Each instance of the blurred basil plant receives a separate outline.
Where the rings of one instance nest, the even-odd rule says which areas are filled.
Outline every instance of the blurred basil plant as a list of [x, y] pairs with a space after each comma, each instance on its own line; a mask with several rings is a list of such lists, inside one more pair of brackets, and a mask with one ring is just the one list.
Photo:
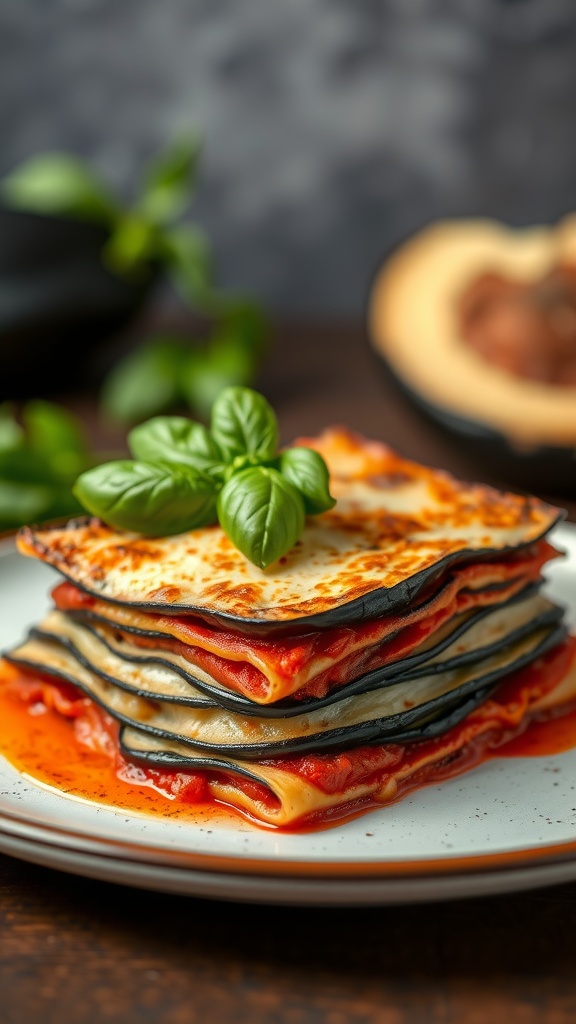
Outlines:
[[90, 451], [80, 422], [71, 412], [55, 404], [38, 399], [25, 403], [18, 419], [12, 404], [6, 403], [0, 404], [0, 531], [8, 531], [28, 523], [45, 521], [73, 514], [83, 510], [72, 493], [72, 487], [79, 473], [93, 466], [97, 460]]
[[122, 202], [89, 163], [65, 153], [45, 153], [30, 157], [5, 178], [0, 186], [0, 199], [11, 209], [84, 221], [105, 228], [105, 241], [101, 254], [104, 265], [116, 276], [135, 284], [157, 276], [167, 278], [183, 301], [209, 325], [208, 337], [200, 339], [191, 336], [150, 338], [114, 366], [103, 386], [101, 400], [103, 413], [119, 425], [129, 425], [183, 403], [201, 416], [206, 416], [217, 393], [226, 385], [252, 383], [269, 339], [269, 326], [264, 312], [254, 302], [224, 293], [215, 286], [212, 255], [207, 238], [197, 225], [182, 220], [193, 198], [197, 182], [199, 159], [198, 140], [188, 135], [176, 139], [142, 169], [131, 203]]

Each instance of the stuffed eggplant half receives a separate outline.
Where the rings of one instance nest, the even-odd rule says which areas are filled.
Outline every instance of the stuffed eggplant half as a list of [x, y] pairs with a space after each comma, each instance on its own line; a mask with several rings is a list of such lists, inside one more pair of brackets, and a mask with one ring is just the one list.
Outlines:
[[368, 333], [372, 348], [407, 397], [467, 449], [491, 477], [525, 489], [567, 497], [575, 495], [574, 462], [576, 447], [576, 216], [571, 214], [555, 225], [535, 225], [519, 229], [491, 219], [460, 219], [437, 221], [424, 226], [386, 257], [374, 277], [368, 305]]
[[[562, 611], [542, 592], [543, 569], [558, 553], [546, 538], [562, 511], [537, 500], [464, 483], [400, 458], [384, 446], [336, 428], [300, 441], [317, 449], [328, 462], [336, 507], [307, 524], [302, 540], [284, 559], [264, 572], [249, 564], [217, 527], [154, 540], [114, 531], [95, 519], [75, 520], [65, 527], [20, 531], [19, 549], [54, 566], [63, 577], [52, 592], [53, 608], [5, 658], [25, 700], [44, 701], [70, 716], [75, 694], [114, 740], [108, 746], [114, 765], [136, 764], [145, 772], [172, 772], [202, 781], [203, 799], [223, 802], [268, 825], [291, 827], [395, 799], [413, 787], [464, 770], [547, 708], [567, 706], [576, 696], [575, 643], [567, 634]], [[86, 742], [86, 729], [75, 731], [79, 742]]]

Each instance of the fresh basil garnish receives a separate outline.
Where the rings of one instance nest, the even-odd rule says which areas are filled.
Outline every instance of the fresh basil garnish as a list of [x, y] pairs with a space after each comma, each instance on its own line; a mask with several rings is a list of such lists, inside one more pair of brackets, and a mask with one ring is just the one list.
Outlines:
[[283, 452], [280, 457], [280, 470], [283, 476], [298, 488], [303, 498], [306, 514], [319, 514], [329, 510], [335, 506], [335, 500], [331, 495], [329, 489], [329, 476], [328, 469], [324, 460], [319, 453], [312, 449], [304, 447], [294, 447]]
[[157, 536], [179, 533], [215, 522], [215, 496], [212, 481], [194, 471], [134, 461], [122, 460], [104, 464], [86, 472], [79, 477], [73, 489], [75, 496], [89, 512], [116, 528]]
[[211, 429], [183, 417], [157, 416], [135, 427], [128, 436], [129, 447], [136, 461], [125, 460], [101, 465], [79, 476], [73, 494], [88, 511], [115, 528], [155, 536], [184, 532], [218, 521], [230, 540], [251, 562], [263, 569], [287, 553], [301, 536], [306, 514], [317, 514], [332, 508], [336, 502], [330, 494], [328, 468], [319, 453], [301, 446], [278, 453], [278, 427], [275, 414], [265, 397], [247, 387], [224, 387], [212, 406]]
[[220, 448], [205, 426], [184, 417], [170, 416], [157, 416], [132, 429], [128, 435], [128, 445], [135, 459], [151, 463], [161, 463], [191, 467], [200, 473], [220, 478], [224, 475], [224, 461]]
[[211, 432], [229, 462], [239, 456], [254, 455], [264, 460], [274, 458], [278, 444], [278, 426], [276, 416], [271, 406], [261, 394], [247, 387], [231, 386], [223, 389], [213, 403], [211, 417]]
[[236, 547], [253, 563], [263, 569], [287, 552], [299, 538], [304, 525], [305, 513], [303, 500], [298, 490], [275, 469], [263, 466], [255, 466], [235, 474], [223, 487], [218, 498], [218, 517], [223, 530]]

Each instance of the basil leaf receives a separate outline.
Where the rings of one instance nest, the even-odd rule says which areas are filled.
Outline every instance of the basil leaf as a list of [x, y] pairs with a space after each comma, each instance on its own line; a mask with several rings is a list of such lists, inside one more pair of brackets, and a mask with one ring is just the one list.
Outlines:
[[52, 501], [52, 492], [49, 486], [43, 484], [0, 480], [0, 530], [8, 530], [45, 519], [49, 513]]
[[318, 514], [333, 508], [336, 500], [329, 493], [329, 473], [327, 465], [321, 455], [313, 449], [302, 447], [294, 447], [281, 453], [280, 460], [280, 473], [299, 490], [303, 498], [307, 514]]
[[233, 339], [238, 346], [248, 351], [254, 360], [262, 357], [269, 343], [271, 334], [271, 326], [262, 309], [254, 303], [239, 297], [231, 297], [225, 295], [216, 296], [213, 313], [218, 322], [218, 336]]
[[195, 138], [184, 137], [174, 141], [168, 148], [154, 158], [145, 170], [143, 191], [138, 204], [139, 210], [154, 223], [166, 223], [172, 221], [183, 212], [190, 199], [196, 177], [199, 154], [199, 144]]
[[90, 457], [87, 443], [79, 421], [71, 412], [53, 403], [40, 400], [26, 402], [23, 412], [23, 419], [25, 423], [30, 453], [43, 462], [57, 480], [71, 484], [80, 472], [89, 465]]
[[251, 352], [233, 337], [216, 336], [205, 351], [191, 350], [182, 381], [183, 390], [190, 405], [199, 415], [208, 418], [214, 402], [224, 387], [247, 384], [253, 379], [255, 368], [255, 361]]
[[154, 536], [174, 534], [199, 527], [215, 521], [215, 495], [212, 483], [204, 477], [191, 471], [127, 460], [122, 460], [101, 465], [88, 471], [80, 476], [72, 491], [86, 509], [113, 527]]
[[23, 428], [19, 425], [14, 416], [12, 405], [7, 402], [0, 404], [0, 453], [9, 451], [13, 452], [22, 448], [25, 442], [25, 434]]
[[24, 162], [4, 179], [1, 189], [3, 198], [7, 205], [13, 208], [50, 216], [59, 215], [111, 225], [119, 212], [106, 187], [82, 160], [59, 153], [47, 153], [32, 157]]
[[161, 412], [173, 405], [180, 397], [180, 385], [181, 373], [186, 354], [184, 346], [168, 338], [157, 338], [136, 349], [118, 362], [105, 380], [100, 399], [103, 414], [114, 422], [132, 424]]
[[258, 466], [241, 471], [231, 477], [221, 490], [217, 505], [219, 521], [224, 531], [235, 546], [254, 564], [263, 569], [289, 551], [301, 535], [305, 518], [304, 503], [297, 489], [274, 468]]
[[278, 444], [278, 429], [276, 416], [272, 408], [263, 395], [247, 387], [236, 386], [223, 388], [213, 405], [211, 417], [211, 432], [229, 462], [240, 455], [254, 455], [264, 460], [274, 457]]
[[120, 219], [103, 249], [103, 257], [105, 265], [115, 274], [134, 278], [145, 278], [150, 272], [150, 265], [155, 256], [156, 234], [156, 228], [143, 218], [133, 214], [127, 214]]
[[190, 225], [182, 225], [177, 227], [164, 229], [157, 241], [157, 256], [169, 275], [171, 282], [185, 303], [203, 308], [211, 303], [209, 299], [211, 293], [213, 273], [210, 248], [206, 238], [200, 230]]
[[220, 478], [224, 470], [222, 454], [218, 446], [205, 426], [184, 417], [157, 416], [132, 429], [128, 435], [128, 445], [134, 457], [139, 460], [152, 463], [161, 463], [191, 467], [201, 473]]

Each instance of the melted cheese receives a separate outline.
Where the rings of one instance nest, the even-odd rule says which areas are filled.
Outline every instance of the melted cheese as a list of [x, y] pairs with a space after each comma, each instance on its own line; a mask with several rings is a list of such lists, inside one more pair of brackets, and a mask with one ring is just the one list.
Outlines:
[[69, 585], [55, 589], [54, 596], [58, 607], [85, 620], [100, 622], [123, 631], [136, 643], [155, 650], [171, 649], [183, 655], [194, 669], [199, 668], [210, 672], [218, 682], [260, 703], [271, 703], [297, 693], [309, 695], [310, 687], [318, 695], [357, 676], [405, 655], [454, 616], [475, 609], [503, 602], [521, 591], [530, 582], [539, 577], [541, 566], [548, 554], [539, 550], [523, 563], [488, 563], [455, 569], [439, 591], [403, 615], [393, 615], [371, 622], [324, 631], [313, 631], [301, 636], [280, 637], [273, 640], [241, 636], [186, 617], [161, 616], [95, 599], [84, 602]]
[[[378, 748], [364, 748], [347, 755], [326, 755], [316, 759], [316, 765], [326, 775], [335, 769], [341, 776], [341, 784], [323, 785], [311, 780], [307, 768], [314, 759], [287, 758], [249, 766], [234, 760], [207, 765], [202, 755], [181, 744], [145, 734], [134, 728], [123, 730], [122, 747], [130, 757], [158, 764], [178, 764], [191, 770], [208, 770], [210, 790], [213, 796], [242, 809], [258, 820], [277, 826], [286, 826], [332, 807], [339, 807], [369, 797], [375, 802], [388, 803], [410, 788], [411, 779], [417, 785], [422, 783], [424, 770], [447, 763], [459, 753], [474, 749], [474, 744], [485, 736], [486, 746], [496, 745], [502, 734], [512, 731], [541, 707], [557, 707], [576, 699], [576, 643], [573, 639], [562, 649], [557, 649], [523, 672], [519, 680], [505, 684], [497, 693], [442, 736], [432, 741], [405, 746], [393, 744]], [[259, 799], [233, 778], [235, 774], [259, 781], [268, 789], [275, 801]], [[366, 753], [366, 766], [362, 772], [362, 759]], [[545, 680], [553, 675], [553, 683]]]
[[24, 528], [17, 539], [20, 551], [44, 560], [77, 585], [104, 600], [146, 609], [196, 612], [211, 619], [235, 622], [239, 628], [312, 624], [319, 626], [362, 620], [405, 607], [453, 562], [476, 561], [492, 552], [508, 552], [541, 538], [561, 516], [561, 511], [534, 498], [505, 493], [477, 484], [463, 484], [444, 473], [398, 457], [388, 448], [333, 427], [317, 438], [301, 439], [324, 455], [331, 473], [331, 490], [338, 503], [332, 511], [308, 519], [302, 537], [285, 557], [263, 571], [249, 563], [216, 525], [171, 537], [153, 539], [113, 530], [94, 519], [73, 521], [66, 526], [42, 529]]
[[390, 685], [397, 679], [404, 682], [437, 672], [443, 673], [479, 661], [542, 626], [556, 626], [563, 611], [538, 592], [531, 592], [504, 605], [472, 615], [461, 616], [448, 624], [449, 632], [442, 630], [437, 641], [435, 635], [418, 648], [417, 654], [390, 664], [388, 672], [371, 672], [323, 698], [265, 707], [230, 693], [207, 673], [197, 669], [193, 676], [186, 658], [169, 651], [143, 653], [142, 649], [101, 626], [87, 626], [58, 611], [51, 611], [31, 633], [28, 641], [6, 654], [7, 660], [17, 663], [25, 662], [31, 651], [35, 656], [33, 663], [41, 672], [50, 667], [51, 643], [59, 644], [68, 650], [76, 661], [103, 679], [136, 696], [202, 708], [224, 707], [248, 717], [296, 717], [305, 715], [310, 711], [336, 703], [336, 714], [350, 695]]
[[[543, 667], [562, 661], [561, 629], [551, 605], [537, 592], [543, 564], [558, 553], [542, 539], [562, 513], [538, 500], [457, 482], [448, 475], [399, 458], [385, 447], [334, 428], [316, 439], [301, 439], [325, 455], [337, 508], [308, 521], [302, 539], [286, 557], [263, 572], [246, 561], [217, 527], [155, 540], [111, 530], [95, 519], [76, 521], [63, 528], [25, 529], [19, 534], [19, 549], [54, 566], [68, 580], [53, 592], [58, 609], [7, 659], [34, 673], [41, 687], [58, 687], [45, 681], [45, 674], [73, 685], [120, 723], [122, 750], [138, 761], [205, 773], [212, 794], [271, 824], [284, 825], [357, 799], [392, 800], [406, 780], [465, 747], [474, 735], [519, 722], [559, 678], [544, 679]], [[499, 705], [490, 696], [498, 680], [527, 663], [528, 681], [514, 699]], [[275, 715], [273, 705], [288, 698], [289, 713]], [[576, 680], [563, 686], [562, 699], [576, 689]], [[324, 754], [330, 745], [343, 753]]]
[[[33, 636], [8, 657], [13, 663], [49, 674], [77, 686], [121, 722], [188, 744], [197, 749], [217, 753], [228, 751], [244, 759], [261, 759], [276, 755], [284, 748], [314, 750], [319, 739], [323, 738], [322, 748], [326, 747], [327, 733], [331, 744], [340, 748], [347, 744], [372, 741], [383, 736], [403, 734], [443, 708], [491, 684], [516, 667], [537, 657], [552, 641], [558, 642], [558, 633], [553, 626], [543, 627], [502, 646], [494, 653], [448, 671], [424, 674], [413, 680], [394, 683], [366, 693], [355, 694], [329, 706], [303, 713], [295, 718], [246, 716], [216, 706], [204, 707], [145, 697], [93, 671], [70, 650], [54, 639]], [[370, 728], [355, 730], [360, 725]]]

